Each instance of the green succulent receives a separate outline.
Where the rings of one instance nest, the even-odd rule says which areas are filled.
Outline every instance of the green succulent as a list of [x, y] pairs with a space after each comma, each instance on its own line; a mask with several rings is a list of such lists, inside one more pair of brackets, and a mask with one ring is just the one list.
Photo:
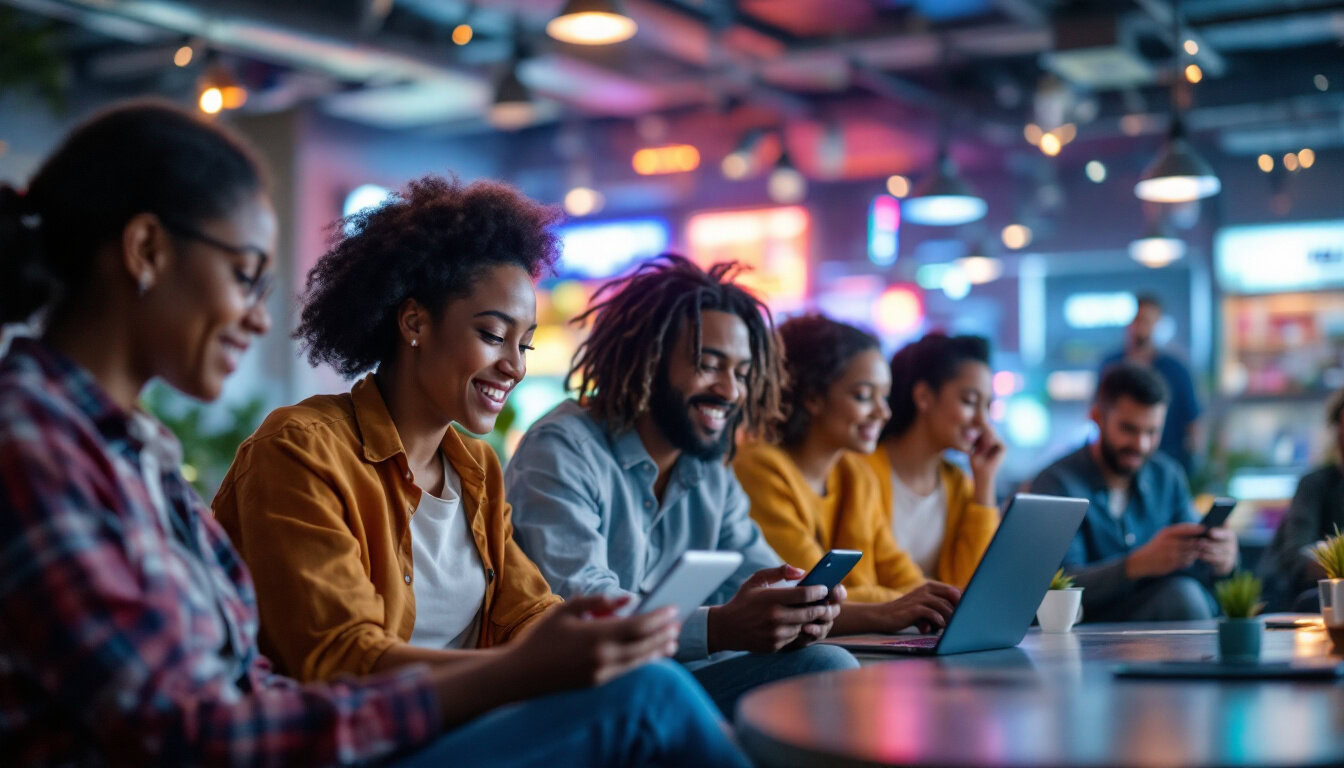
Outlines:
[[1328, 578], [1335, 579], [1344, 578], [1344, 535], [1336, 524], [1334, 534], [1315, 546], [1311, 552], [1313, 556], [1326, 572]]
[[1075, 581], [1073, 577], [1065, 574], [1063, 569], [1061, 568], [1056, 571], [1051, 580], [1049, 587], [1050, 590], [1063, 590], [1075, 587]]
[[1254, 617], [1265, 605], [1260, 600], [1262, 588], [1261, 582], [1253, 573], [1241, 571], [1215, 585], [1216, 598], [1227, 618], [1234, 619], [1242, 619]]

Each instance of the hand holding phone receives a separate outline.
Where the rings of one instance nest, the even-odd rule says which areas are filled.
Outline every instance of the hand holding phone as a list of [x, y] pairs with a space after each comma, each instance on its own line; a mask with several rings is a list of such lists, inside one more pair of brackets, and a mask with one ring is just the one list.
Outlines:
[[834, 549], [827, 552], [823, 557], [804, 577], [797, 586], [806, 586], [821, 585], [827, 587], [827, 597], [810, 604], [817, 605], [824, 604], [836, 586], [840, 584], [862, 557], [862, 552], [854, 550]]
[[1236, 499], [1225, 497], [1215, 499], [1208, 513], [1204, 515], [1199, 524], [1204, 530], [1203, 537], [1208, 538], [1210, 529], [1224, 525], [1237, 503]]

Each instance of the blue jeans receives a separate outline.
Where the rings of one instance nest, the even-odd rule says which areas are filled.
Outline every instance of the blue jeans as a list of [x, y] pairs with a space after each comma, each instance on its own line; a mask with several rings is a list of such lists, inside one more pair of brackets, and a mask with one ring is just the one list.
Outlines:
[[708, 693], [725, 717], [733, 720], [738, 699], [751, 689], [772, 682], [808, 673], [858, 668], [859, 664], [852, 654], [838, 646], [815, 644], [800, 649], [769, 654], [753, 654], [742, 652], [730, 652], [715, 654], [706, 660], [688, 663], [687, 667]]
[[599, 687], [560, 693], [504, 706], [457, 727], [416, 752], [392, 763], [393, 768], [423, 768], [451, 765], [487, 765], [502, 768], [552, 768], [569, 765], [594, 766], [713, 766], [727, 768], [749, 768], [750, 763], [735, 745], [707, 697], [687, 672], [669, 661], [644, 666]]

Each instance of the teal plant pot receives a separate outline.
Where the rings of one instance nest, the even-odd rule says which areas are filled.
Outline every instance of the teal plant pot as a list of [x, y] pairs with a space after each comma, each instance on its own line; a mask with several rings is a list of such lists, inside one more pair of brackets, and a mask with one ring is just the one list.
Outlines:
[[1246, 619], [1221, 619], [1218, 625], [1219, 652], [1221, 661], [1235, 663], [1245, 663], [1256, 662], [1259, 658], [1264, 624], [1260, 618], [1248, 618]]

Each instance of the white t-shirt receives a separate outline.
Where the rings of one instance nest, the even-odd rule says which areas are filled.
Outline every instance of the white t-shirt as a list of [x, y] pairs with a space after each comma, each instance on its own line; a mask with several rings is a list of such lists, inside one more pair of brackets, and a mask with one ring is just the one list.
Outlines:
[[1116, 520], [1120, 520], [1123, 516], [1127, 507], [1129, 496], [1129, 490], [1126, 486], [1125, 488], [1110, 488], [1108, 494], [1108, 511], [1111, 517]]
[[907, 552], [927, 578], [935, 578], [940, 550], [944, 535], [946, 520], [946, 490], [940, 477], [933, 494], [925, 495], [917, 494], [907, 486], [893, 469], [892, 476], [893, 505], [892, 528], [897, 545]]
[[441, 499], [422, 490], [420, 501], [411, 519], [412, 555], [415, 575], [413, 589], [416, 605], [416, 617], [409, 645], [428, 648], [475, 648], [479, 639], [480, 616], [486, 585], [483, 565], [468, 523], [462, 510], [460, 479], [441, 452], [445, 478]]

